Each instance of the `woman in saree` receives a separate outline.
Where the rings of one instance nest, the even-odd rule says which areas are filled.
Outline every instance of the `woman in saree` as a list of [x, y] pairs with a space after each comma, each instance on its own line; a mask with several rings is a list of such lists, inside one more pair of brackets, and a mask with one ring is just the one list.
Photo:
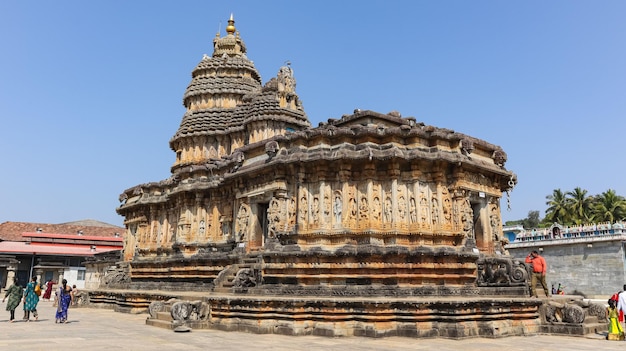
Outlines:
[[607, 316], [609, 320], [607, 340], [624, 340], [624, 330], [621, 325], [619, 321], [619, 316], [614, 300], [610, 299], [608, 301], [609, 306], [607, 309]]
[[55, 323], [67, 323], [67, 315], [68, 309], [72, 301], [72, 295], [71, 291], [72, 291], [71, 287], [67, 285], [67, 280], [63, 278], [62, 283], [57, 292], [58, 305], [55, 319]]
[[6, 310], [10, 312], [10, 318], [9, 322], [13, 323], [15, 318], [15, 310], [18, 306], [21, 300], [23, 293], [23, 288], [18, 284], [18, 280], [15, 276], [13, 279], [13, 283], [5, 292], [5, 296], [2, 301], [3, 303], [8, 297], [8, 301], [6, 306]]
[[53, 288], [54, 281], [53, 280], [49, 280], [46, 284], [46, 289], [43, 295], [43, 300], [50, 300]]
[[36, 321], [37, 319], [38, 321], [37, 305], [39, 301], [39, 296], [35, 291], [35, 287], [38, 283], [37, 282], [37, 277], [32, 277], [31, 280], [27, 285], [24, 291], [23, 296], [23, 303], [24, 315], [23, 319], [28, 322], [30, 317], [31, 311]]

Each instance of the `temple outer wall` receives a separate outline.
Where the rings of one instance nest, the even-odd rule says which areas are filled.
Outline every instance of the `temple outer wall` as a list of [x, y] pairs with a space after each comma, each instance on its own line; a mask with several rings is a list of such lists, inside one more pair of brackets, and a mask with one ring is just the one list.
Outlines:
[[507, 249], [512, 256], [523, 261], [531, 250], [537, 250], [545, 259], [548, 266], [547, 277], [548, 287], [558, 287], [559, 282], [563, 287], [565, 294], [575, 294], [582, 295], [588, 298], [607, 298], [614, 293], [623, 289], [623, 285], [626, 284], [626, 264], [624, 243], [621, 239], [602, 241], [584, 241], [573, 243], [551, 243], [538, 241], [525, 243], [527, 245], [508, 245]]

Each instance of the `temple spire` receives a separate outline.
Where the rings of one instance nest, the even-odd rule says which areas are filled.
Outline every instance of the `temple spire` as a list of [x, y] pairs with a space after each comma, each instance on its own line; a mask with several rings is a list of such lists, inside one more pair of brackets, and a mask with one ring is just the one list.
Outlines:
[[233, 14], [231, 13], [226, 30], [227, 34], [223, 37], [220, 37], [220, 33], [218, 32], [213, 40], [214, 48], [213, 57], [226, 55], [229, 56], [240, 56], [246, 54], [246, 48], [244, 43], [241, 39], [234, 25], [235, 22]]
[[232, 12], [228, 21], [228, 25], [226, 28], [226, 32], [229, 34], [234, 34], [236, 30], [235, 26], [234, 25], [235, 22], [234, 19]]

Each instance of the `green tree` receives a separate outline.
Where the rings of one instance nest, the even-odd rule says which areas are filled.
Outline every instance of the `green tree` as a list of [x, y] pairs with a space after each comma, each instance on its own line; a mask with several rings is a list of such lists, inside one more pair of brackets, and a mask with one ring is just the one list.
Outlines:
[[541, 221], [539, 217], [539, 211], [529, 211], [527, 217], [523, 220], [522, 221], [522, 225], [526, 228], [538, 228]]
[[593, 205], [593, 197], [587, 196], [587, 191], [577, 186], [574, 190], [566, 193], [566, 205], [572, 217], [571, 218], [572, 221], [577, 224], [590, 223], [593, 219], [592, 209]]
[[623, 197], [616, 194], [614, 190], [610, 189], [595, 197], [594, 206], [593, 204], [592, 212], [595, 220], [601, 222], [605, 222], [607, 221], [613, 223], [618, 220], [624, 219], [626, 216], [626, 199]]
[[570, 218], [570, 214], [568, 210], [567, 201], [565, 194], [561, 189], [555, 189], [551, 195], [547, 195], [546, 198], [547, 199], [546, 204], [548, 207], [545, 213], [544, 222], [551, 223], [557, 222], [555, 223], [565, 224], [569, 222]]

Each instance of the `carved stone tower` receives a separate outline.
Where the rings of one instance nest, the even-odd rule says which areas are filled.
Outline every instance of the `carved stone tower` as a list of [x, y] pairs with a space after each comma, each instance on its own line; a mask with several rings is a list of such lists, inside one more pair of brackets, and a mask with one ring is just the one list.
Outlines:
[[[471, 335], [518, 334], [537, 328], [537, 303], [524, 300], [527, 293], [525, 267], [502, 252], [500, 202], [501, 194], [515, 186], [516, 175], [505, 168], [506, 155], [500, 147], [452, 130], [430, 126], [394, 111], [386, 114], [361, 109], [311, 127], [295, 89], [296, 82], [289, 62], [263, 86], [231, 16], [224, 37], [215, 36], [213, 55], [204, 57], [194, 69], [183, 100], [186, 111], [170, 145], [177, 155], [168, 180], [137, 185], [124, 191], [117, 212], [124, 217], [127, 232], [123, 258], [130, 278], [129, 287], [145, 292], [154, 289], [206, 291], [210, 298], [212, 324], [230, 330], [242, 325], [264, 332], [288, 324], [294, 334], [309, 333], [307, 323], [315, 323], [319, 331], [342, 320], [345, 336], [374, 329], [377, 336], [409, 330], [415, 335], [431, 336], [437, 333], [454, 337], [458, 321], [444, 316], [462, 315]], [[440, 304], [443, 296], [462, 296], [474, 298], [470, 304]], [[357, 296], [361, 298], [317, 303], [319, 297]], [[302, 323], [298, 316], [311, 305], [313, 318]], [[489, 300], [485, 306], [484, 297], [493, 294], [521, 300]], [[374, 297], [401, 298], [386, 307]], [[429, 297], [426, 305], [416, 305], [415, 297]], [[487, 317], [482, 311], [487, 304], [490, 311]], [[298, 294], [299, 300], [284, 299]]]

